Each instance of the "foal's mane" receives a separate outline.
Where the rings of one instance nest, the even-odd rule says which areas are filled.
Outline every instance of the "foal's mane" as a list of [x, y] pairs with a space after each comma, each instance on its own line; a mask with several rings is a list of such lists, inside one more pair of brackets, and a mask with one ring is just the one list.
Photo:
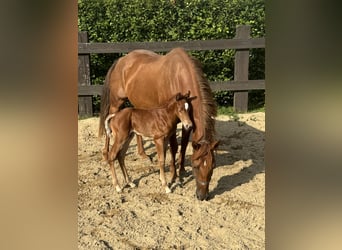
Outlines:
[[204, 130], [204, 134], [200, 141], [207, 142], [211, 142], [214, 140], [215, 132], [215, 117], [217, 114], [217, 107], [215, 102], [213, 98], [213, 94], [206, 78], [203, 73], [202, 66], [199, 60], [193, 57], [191, 57], [195, 72], [194, 72], [198, 83], [201, 97], [201, 99], [203, 123], [204, 128], [201, 128]]

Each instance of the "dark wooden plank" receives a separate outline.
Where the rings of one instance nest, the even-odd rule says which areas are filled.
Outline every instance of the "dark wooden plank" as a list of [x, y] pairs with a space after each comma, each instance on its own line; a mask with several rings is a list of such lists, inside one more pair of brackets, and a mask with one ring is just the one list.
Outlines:
[[236, 91], [247, 90], [245, 91], [252, 90], [256, 90], [265, 89], [265, 81], [263, 80], [250, 80], [248, 81], [242, 81], [238, 82], [236, 81], [216, 82], [210, 82], [210, 86], [213, 92], [221, 91]]
[[91, 85], [89, 86], [78, 86], [78, 96], [97, 95], [102, 95], [102, 89], [103, 85]]
[[[90, 71], [89, 58], [89, 54], [87, 55], [79, 55], [78, 58], [78, 82], [79, 86], [90, 86], [91, 82], [90, 81]], [[78, 98], [78, 111], [79, 115], [83, 117], [86, 116], [91, 116], [93, 115], [92, 104], [92, 97], [91, 95], [89, 96], [83, 96]], [[78, 41], [81, 42], [88, 42], [88, 37], [87, 32], [79, 32], [78, 35]]]
[[238, 26], [235, 38], [233, 39], [210, 40], [188, 41], [158, 42], [137, 42], [115, 43], [89, 43], [86, 36], [86, 32], [79, 32], [79, 84], [78, 88], [79, 102], [79, 115], [92, 115], [92, 95], [102, 95], [102, 85], [90, 85], [89, 54], [94, 53], [125, 53], [137, 49], [146, 49], [158, 52], [163, 52], [168, 51], [176, 47], [182, 47], [186, 50], [208, 50], [231, 49], [236, 49], [234, 76], [234, 81], [220, 82], [209, 82], [213, 91], [220, 91], [224, 90], [231, 91], [235, 91], [234, 100], [234, 107], [237, 112], [246, 112], [248, 105], [248, 90], [259, 89], [265, 89], [265, 80], [248, 80], [249, 52], [249, 48], [265, 48], [265, 38], [250, 38], [250, 26]]
[[[234, 81], [211, 82], [209, 83], [211, 88], [213, 92], [220, 91], [231, 91], [246, 90], [250, 90], [265, 89], [265, 81], [263, 80], [250, 80], [248, 81], [242, 81], [238, 82]], [[78, 94], [79, 96], [100, 95], [102, 94], [102, 85], [91, 85], [89, 86], [78, 86]]]
[[[247, 81], [248, 79], [249, 61], [249, 49], [238, 49], [240, 50], [236, 50], [235, 56], [234, 69], [234, 80], [237, 81]], [[234, 102], [233, 100], [234, 110], [237, 112], [247, 112], [248, 108], [248, 91], [239, 91], [234, 93]], [[247, 26], [237, 26], [236, 33], [236, 37], [239, 38], [249, 38], [250, 36], [250, 26], [245, 25]]]
[[208, 40], [186, 41], [155, 42], [134, 42], [112, 43], [78, 43], [78, 54], [107, 53], [124, 53], [129, 52], [136, 49], [144, 49], [151, 50], [157, 52], [162, 52], [169, 51], [174, 48], [178, 47], [182, 47], [186, 50], [209, 50], [232, 49], [262, 48], [265, 48], [265, 38], [242, 38], [244, 39], [236, 38], [232, 39]]
[[78, 99], [78, 113], [80, 117], [91, 117], [93, 115], [92, 102], [92, 96], [80, 96]]

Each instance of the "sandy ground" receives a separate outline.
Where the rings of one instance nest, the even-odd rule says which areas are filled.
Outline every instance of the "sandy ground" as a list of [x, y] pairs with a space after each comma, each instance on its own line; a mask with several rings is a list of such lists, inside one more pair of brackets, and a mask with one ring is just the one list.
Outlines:
[[[99, 118], [91, 118], [79, 120], [78, 139], [78, 243], [79, 249], [265, 249], [265, 175], [264, 152], [265, 113], [253, 113], [239, 115], [238, 121], [228, 116], [218, 116], [216, 123], [217, 138], [221, 142], [216, 155], [216, 165], [209, 188], [210, 196], [209, 201], [198, 201], [195, 197], [195, 181], [192, 175], [190, 160], [192, 149], [189, 143], [186, 158], [186, 175], [183, 179], [182, 185], [175, 185], [171, 187], [172, 193], [166, 195], [160, 185], [156, 154], [154, 146], [151, 140], [146, 139], [144, 146], [147, 153], [153, 155], [154, 164], [140, 158], [136, 152], [136, 142], [134, 138], [127, 153], [126, 162], [129, 173], [137, 187], [133, 188], [127, 187], [119, 194], [114, 191], [108, 166], [101, 164], [101, 153], [104, 143], [104, 138], [97, 138], [98, 124]], [[120, 183], [124, 180], [121, 171], [117, 168], [117, 173]], [[170, 179], [167, 164], [166, 168], [168, 180]], [[165, 161], [169, 163], [169, 152]], [[180, 132], [177, 137], [180, 141]]]

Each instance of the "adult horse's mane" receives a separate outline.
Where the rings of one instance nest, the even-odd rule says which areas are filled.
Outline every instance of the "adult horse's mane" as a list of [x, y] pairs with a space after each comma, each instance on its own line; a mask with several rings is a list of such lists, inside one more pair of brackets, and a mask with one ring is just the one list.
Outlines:
[[198, 59], [191, 57], [194, 66], [195, 72], [195, 76], [196, 76], [199, 87], [201, 97], [202, 109], [201, 108], [202, 115], [203, 119], [204, 117], [203, 126], [204, 134], [202, 138], [196, 143], [200, 142], [211, 142], [214, 140], [215, 132], [215, 117], [217, 114], [217, 109], [210, 86], [207, 80], [204, 76], [202, 69], [202, 65]]

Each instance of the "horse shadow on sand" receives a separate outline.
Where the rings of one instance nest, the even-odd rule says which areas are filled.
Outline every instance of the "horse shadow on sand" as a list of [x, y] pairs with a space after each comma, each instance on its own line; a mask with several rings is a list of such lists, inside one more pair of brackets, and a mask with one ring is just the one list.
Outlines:
[[209, 193], [209, 199], [229, 191], [243, 184], [250, 182], [256, 175], [265, 171], [264, 152], [265, 132], [248, 125], [247, 123], [240, 121], [221, 121], [217, 120], [216, 123], [217, 139], [220, 139], [220, 144], [216, 154], [216, 168], [213, 170], [221, 173], [227, 171], [220, 171], [232, 168], [238, 164], [242, 164], [242, 168], [237, 172], [233, 174], [225, 174], [219, 177], [217, 184]]

